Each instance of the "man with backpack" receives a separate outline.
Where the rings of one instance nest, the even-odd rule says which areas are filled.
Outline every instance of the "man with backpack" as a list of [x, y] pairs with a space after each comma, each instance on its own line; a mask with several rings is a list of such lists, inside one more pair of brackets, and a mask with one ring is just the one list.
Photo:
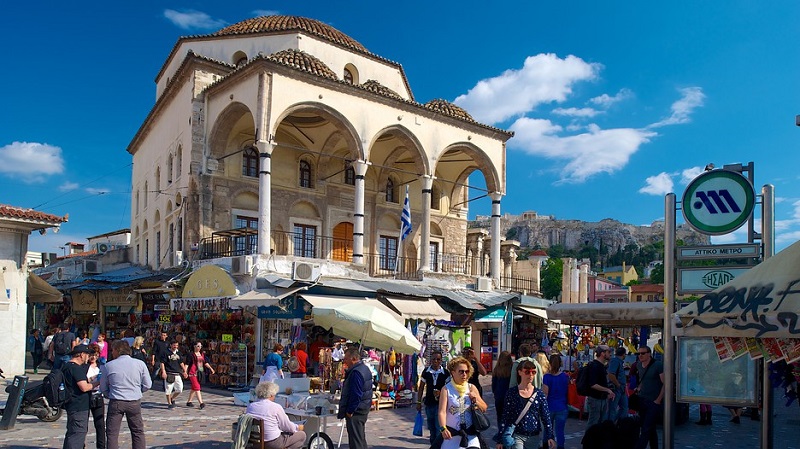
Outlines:
[[89, 414], [91, 402], [92, 389], [100, 385], [98, 379], [90, 383], [87, 379], [87, 374], [89, 367], [87, 363], [92, 350], [87, 345], [77, 345], [68, 353], [69, 361], [65, 363], [62, 369], [64, 383], [68, 398], [64, 408], [67, 413], [67, 423], [63, 449], [84, 449], [85, 439], [88, 432]]
[[53, 370], [57, 370], [61, 368], [63, 364], [71, 359], [70, 354], [74, 347], [76, 342], [76, 338], [75, 334], [69, 331], [70, 325], [64, 322], [61, 326], [61, 331], [55, 335], [52, 342], [54, 358], [53, 363]]
[[579, 374], [577, 384], [578, 393], [587, 396], [588, 412], [587, 429], [603, 421], [607, 418], [609, 407], [609, 401], [613, 401], [616, 395], [614, 391], [609, 386], [607, 380], [606, 364], [611, 360], [611, 350], [609, 346], [603, 345], [599, 345], [594, 349], [595, 359], [582, 368]]

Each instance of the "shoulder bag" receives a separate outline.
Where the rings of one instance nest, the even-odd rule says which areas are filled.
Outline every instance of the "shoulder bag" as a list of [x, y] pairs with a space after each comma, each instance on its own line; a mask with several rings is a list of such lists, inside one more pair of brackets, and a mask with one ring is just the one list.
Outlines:
[[[651, 360], [651, 361], [647, 368], [643, 372], [636, 389], [633, 392], [628, 398], [629, 408], [638, 412], [640, 412], [641, 407], [642, 403], [638, 393], [641, 387], [642, 382], [646, 374], [649, 369], [655, 362]], [[641, 363], [638, 364], [639, 368], [641, 367]]]
[[503, 445], [504, 448], [509, 448], [514, 446], [515, 442], [513, 435], [516, 427], [521, 420], [526, 414], [530, 408], [533, 402], [536, 393], [535, 389], [534, 392], [526, 403], [523, 409], [514, 423], [506, 427], [503, 431], [499, 438], [499, 443]]

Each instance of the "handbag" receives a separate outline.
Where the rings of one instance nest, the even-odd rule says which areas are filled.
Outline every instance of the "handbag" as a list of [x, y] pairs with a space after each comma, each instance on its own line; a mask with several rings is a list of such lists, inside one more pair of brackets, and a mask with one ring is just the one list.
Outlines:
[[424, 419], [421, 411], [418, 411], [417, 416], [416, 414], [415, 422], [412, 434], [415, 436], [423, 436]]
[[472, 422], [475, 429], [479, 432], [485, 431], [491, 427], [490, 421], [489, 420], [485, 413], [480, 410], [476, 405], [471, 406], [472, 418]]
[[175, 374], [167, 374], [166, 381], [168, 383], [173, 383], [176, 381]]
[[513, 424], [506, 426], [505, 428], [499, 437], [499, 443], [503, 445], [505, 449], [506, 448], [514, 447], [515, 441], [513, 436], [516, 426], [526, 414], [530, 408], [534, 400], [535, 390], [534, 393], [529, 399], [521, 412], [518, 417]]
[[102, 394], [98, 391], [94, 391], [91, 396], [90, 403], [90, 407], [92, 408], [96, 408], [103, 407], [104, 405], [104, 400]]

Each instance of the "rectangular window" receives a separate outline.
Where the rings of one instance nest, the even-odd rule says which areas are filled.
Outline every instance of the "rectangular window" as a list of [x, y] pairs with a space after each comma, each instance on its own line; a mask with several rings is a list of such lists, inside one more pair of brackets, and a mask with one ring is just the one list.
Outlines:
[[294, 242], [294, 256], [301, 257], [316, 258], [316, 226], [299, 224], [295, 224], [294, 227], [294, 234], [293, 238]]
[[140, 259], [140, 245], [138, 244], [136, 244], [135, 259], [135, 264], [137, 264], [138, 266]]
[[161, 236], [161, 231], [157, 231], [156, 233], [155, 264], [154, 268], [158, 269], [159, 267], [160, 269], [161, 259], [161, 250], [160, 246]]
[[149, 265], [149, 239], [145, 239], [145, 244], [144, 261], [145, 265]]
[[439, 262], [438, 258], [439, 254], [439, 242], [430, 242], [429, 250], [430, 264], [430, 269], [433, 271], [439, 271]]
[[[254, 254], [257, 250], [257, 235], [248, 235], [234, 238], [235, 254], [238, 255]], [[237, 215], [234, 222], [234, 228], [240, 228], [258, 229], [258, 219], [253, 217]]]
[[379, 265], [381, 270], [395, 271], [395, 268], [397, 259], [398, 239], [397, 237], [387, 236], [379, 236]]

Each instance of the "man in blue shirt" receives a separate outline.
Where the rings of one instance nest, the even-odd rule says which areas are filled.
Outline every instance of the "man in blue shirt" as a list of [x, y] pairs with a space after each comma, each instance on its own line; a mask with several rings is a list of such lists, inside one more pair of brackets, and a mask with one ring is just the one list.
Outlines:
[[359, 350], [352, 348], [345, 352], [343, 363], [346, 369], [337, 419], [345, 418], [350, 449], [368, 449], [365, 432], [365, 426], [371, 406], [372, 396], [372, 374], [369, 369], [361, 360]]
[[614, 399], [610, 401], [609, 408], [608, 419], [615, 422], [619, 419], [628, 416], [628, 397], [626, 391], [626, 378], [624, 368], [624, 359], [627, 354], [626, 347], [618, 347], [615, 353], [615, 357], [610, 360], [607, 368], [609, 387], [613, 389], [615, 393]]
[[141, 403], [142, 393], [150, 389], [152, 385], [150, 375], [147, 367], [143, 361], [131, 357], [131, 349], [126, 340], [118, 340], [112, 343], [111, 349], [114, 359], [103, 367], [101, 371], [100, 388], [103, 395], [109, 399], [106, 428], [107, 442], [107, 449], [118, 449], [119, 445], [118, 441], [122, 418], [124, 414], [130, 430], [133, 449], [146, 449], [144, 427], [141, 411]]

